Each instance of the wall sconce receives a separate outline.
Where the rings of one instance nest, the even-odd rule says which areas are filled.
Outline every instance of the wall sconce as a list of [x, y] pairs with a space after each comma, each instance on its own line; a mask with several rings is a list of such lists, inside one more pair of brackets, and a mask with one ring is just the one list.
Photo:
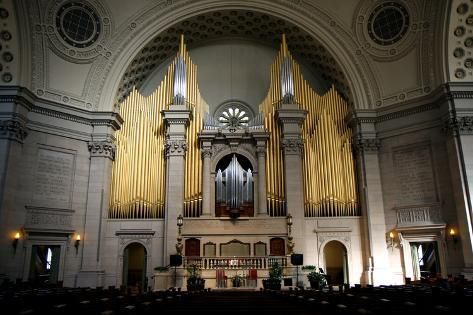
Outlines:
[[449, 230], [449, 233], [448, 233], [451, 240], [453, 241], [454, 245], [455, 246], [458, 240], [456, 233], [456, 232], [455, 228], [451, 227]]
[[180, 213], [177, 218], [178, 233], [176, 246], [176, 250], [178, 255], [182, 255], [183, 246], [182, 241], [182, 231], [183, 221], [183, 217]]
[[16, 251], [20, 237], [20, 232], [16, 232], [13, 239], [12, 245], [14, 249], [15, 254], [16, 252]]
[[291, 214], [288, 214], [286, 218], [286, 220], [288, 231], [288, 238], [287, 236], [288, 241], [287, 244], [288, 254], [292, 256], [293, 252], [295, 244], [293, 240], [292, 231], [292, 225], [293, 223]]
[[78, 248], [80, 244], [81, 237], [80, 234], [77, 234], [75, 239], [74, 246], [76, 249], [76, 255], [78, 251]]
[[395, 236], [393, 232], [391, 230], [389, 233], [389, 236], [387, 240], [388, 248], [391, 248], [392, 252], [394, 248], [394, 240]]

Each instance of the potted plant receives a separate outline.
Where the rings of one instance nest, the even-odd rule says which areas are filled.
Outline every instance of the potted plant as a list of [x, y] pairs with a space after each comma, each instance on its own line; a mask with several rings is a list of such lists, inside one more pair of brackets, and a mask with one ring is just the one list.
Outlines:
[[282, 271], [283, 271], [282, 267], [278, 262], [274, 262], [271, 266], [269, 270], [269, 277], [268, 279], [264, 279], [262, 280], [263, 284], [264, 289], [279, 290], [281, 289]]
[[187, 269], [188, 273], [187, 284], [187, 289], [188, 291], [192, 291], [203, 290], [205, 286], [205, 279], [202, 278], [200, 274], [200, 267], [195, 264], [191, 264]]
[[307, 276], [309, 283], [310, 281], [311, 288], [316, 289], [320, 289], [326, 286], [327, 284], [327, 282], [325, 274], [321, 272], [317, 271], [317, 269], [314, 269], [308, 273]]

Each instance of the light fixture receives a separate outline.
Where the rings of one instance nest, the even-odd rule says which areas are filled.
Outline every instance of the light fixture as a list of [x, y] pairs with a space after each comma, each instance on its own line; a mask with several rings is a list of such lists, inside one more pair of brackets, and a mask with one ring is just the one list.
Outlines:
[[389, 233], [389, 238], [387, 240], [388, 246], [393, 252], [394, 246], [394, 240], [395, 236], [393, 232], [391, 230]]
[[449, 236], [453, 242], [454, 244], [455, 246], [457, 242], [458, 241], [455, 228], [451, 227], [449, 230]]
[[80, 244], [81, 238], [80, 234], [77, 234], [75, 240], [74, 245], [76, 249], [76, 253], [78, 252], [78, 248]]
[[177, 238], [177, 242], [175, 246], [178, 255], [182, 255], [183, 246], [182, 241], [182, 231], [183, 221], [183, 217], [180, 213], [177, 218], [178, 233]]
[[290, 226], [291, 226], [293, 222], [292, 221], [292, 216], [293, 215], [289, 214], [287, 216], [287, 225]]
[[177, 218], [177, 225], [178, 227], [182, 227], [183, 225], [183, 218], [181, 214], [179, 214], [179, 216]]
[[15, 253], [16, 251], [20, 237], [20, 232], [16, 232], [13, 239], [12, 245], [14, 249]]
[[286, 218], [286, 220], [288, 231], [288, 238], [287, 236], [288, 241], [287, 243], [288, 255], [292, 255], [293, 253], [294, 248], [295, 244], [293, 240], [292, 231], [292, 223], [293, 225], [292, 219], [292, 215], [290, 214], [288, 214]]

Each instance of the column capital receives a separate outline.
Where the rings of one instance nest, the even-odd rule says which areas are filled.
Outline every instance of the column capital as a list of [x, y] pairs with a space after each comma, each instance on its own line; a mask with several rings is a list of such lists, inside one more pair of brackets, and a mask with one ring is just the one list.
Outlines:
[[7, 120], [4, 120], [0, 121], [0, 139], [5, 139], [15, 141], [19, 143], [23, 143], [23, 142], [26, 137], [28, 133], [24, 124], [17, 120], [11, 119]]
[[211, 158], [212, 154], [212, 148], [210, 147], [205, 147], [201, 148], [201, 153], [202, 159]]
[[444, 131], [453, 135], [473, 135], [473, 116], [465, 116], [459, 117], [455, 115], [450, 115], [446, 120], [444, 124]]
[[300, 155], [302, 152], [304, 147], [304, 143], [302, 139], [298, 138], [284, 138], [281, 140], [281, 144], [285, 153], [285, 154]]
[[186, 140], [182, 139], [168, 139], [166, 140], [165, 149], [165, 153], [166, 157], [175, 156], [184, 156], [187, 150], [187, 145]]
[[381, 145], [380, 140], [377, 138], [360, 138], [362, 137], [355, 139], [354, 146], [355, 150], [359, 152], [373, 153], [377, 153]]
[[88, 143], [88, 148], [92, 157], [102, 157], [111, 159], [113, 161], [115, 158], [116, 147], [115, 144], [109, 141], [92, 141]]

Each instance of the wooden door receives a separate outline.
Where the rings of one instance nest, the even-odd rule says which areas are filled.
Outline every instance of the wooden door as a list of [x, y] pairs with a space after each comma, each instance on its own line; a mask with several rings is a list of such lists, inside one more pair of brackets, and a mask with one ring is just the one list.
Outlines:
[[284, 256], [285, 254], [285, 243], [284, 239], [280, 238], [272, 238], [270, 241], [270, 255], [275, 256]]
[[200, 240], [198, 239], [192, 238], [190, 239], [186, 239], [185, 242], [185, 256], [200, 256]]

